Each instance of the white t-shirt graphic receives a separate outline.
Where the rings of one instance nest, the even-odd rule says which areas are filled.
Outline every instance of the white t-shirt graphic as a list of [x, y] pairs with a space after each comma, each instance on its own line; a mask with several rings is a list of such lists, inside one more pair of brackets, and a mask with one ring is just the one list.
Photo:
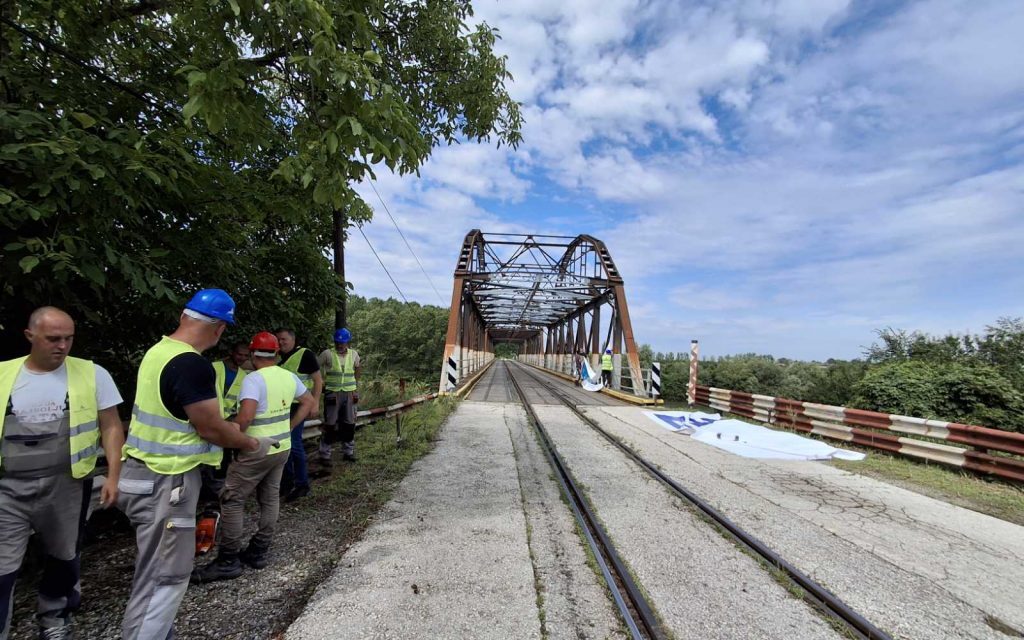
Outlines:
[[[68, 385], [66, 364], [62, 363], [60, 367], [50, 372], [33, 372], [23, 365], [18, 374], [12, 389], [10, 401], [13, 413], [22, 424], [37, 424], [58, 420], [62, 418], [67, 407]], [[123, 400], [110, 374], [101, 366], [95, 364], [96, 392], [97, 410], [103, 410], [120, 404]]]

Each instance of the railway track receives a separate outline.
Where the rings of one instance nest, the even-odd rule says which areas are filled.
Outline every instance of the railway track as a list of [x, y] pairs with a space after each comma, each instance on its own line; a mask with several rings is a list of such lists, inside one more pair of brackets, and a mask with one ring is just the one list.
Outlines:
[[[544, 380], [525, 366], [506, 364], [508, 376], [535, 430], [562, 489], [595, 557], [616, 604], [633, 638], [661, 639], [669, 637], [651, 605], [625, 566], [584, 493], [580, 491], [571, 472], [552, 441], [517, 378], [522, 377], [543, 384]], [[567, 394], [550, 385], [545, 389], [583, 422], [624, 453], [642, 469], [695, 509], [742, 548], [780, 572], [799, 589], [804, 600], [840, 625], [854, 637], [869, 640], [892, 640], [888, 635], [754, 536], [740, 527], [711, 505], [667, 475], [632, 449], [613, 436], [580, 410]]]

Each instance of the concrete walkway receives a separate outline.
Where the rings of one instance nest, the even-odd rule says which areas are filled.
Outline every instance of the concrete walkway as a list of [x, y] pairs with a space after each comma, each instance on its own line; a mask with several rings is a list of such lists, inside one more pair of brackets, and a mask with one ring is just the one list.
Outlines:
[[347, 551], [331, 578], [321, 586], [286, 635], [289, 640], [352, 638], [542, 638], [542, 627], [547, 638], [618, 638], [618, 622], [574, 532], [572, 518], [559, 499], [558, 489], [548, 481], [550, 471], [528, 431], [525, 413], [519, 405], [463, 402], [443, 427], [437, 449], [416, 463], [365, 537]]

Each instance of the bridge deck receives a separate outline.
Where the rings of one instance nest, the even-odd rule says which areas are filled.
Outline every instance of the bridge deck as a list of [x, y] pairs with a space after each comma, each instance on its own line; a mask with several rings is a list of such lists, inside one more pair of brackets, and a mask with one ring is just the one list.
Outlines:
[[[500, 360], [495, 362], [477, 383], [468, 396], [467, 400], [483, 402], [514, 403], [519, 402], [509, 377], [509, 367], [522, 367], [523, 373], [517, 378], [531, 403], [546, 404], [560, 404], [560, 400], [552, 393], [551, 388], [571, 396], [576, 405], [607, 406], [623, 406], [627, 404], [605, 394], [585, 391], [555, 376], [544, 373], [537, 369], [509, 361]], [[543, 382], [537, 381], [530, 377], [531, 373], [542, 377]]]

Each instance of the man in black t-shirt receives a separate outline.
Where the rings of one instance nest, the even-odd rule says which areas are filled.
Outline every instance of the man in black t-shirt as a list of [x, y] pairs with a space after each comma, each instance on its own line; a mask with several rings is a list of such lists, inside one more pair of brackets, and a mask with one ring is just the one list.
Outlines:
[[[323, 386], [323, 380], [318, 361], [314, 353], [306, 348], [297, 346], [294, 329], [280, 327], [275, 333], [281, 348], [281, 367], [294, 373], [310, 391], [315, 401], [314, 408], [308, 417], [315, 418], [319, 415], [320, 397]], [[310, 489], [306, 456], [302, 438], [304, 422], [300, 422], [291, 432], [291, 449], [284, 473], [281, 486], [282, 493], [286, 494], [285, 501], [290, 502], [307, 495]], [[295, 414], [298, 404], [292, 403], [291, 415]]]

